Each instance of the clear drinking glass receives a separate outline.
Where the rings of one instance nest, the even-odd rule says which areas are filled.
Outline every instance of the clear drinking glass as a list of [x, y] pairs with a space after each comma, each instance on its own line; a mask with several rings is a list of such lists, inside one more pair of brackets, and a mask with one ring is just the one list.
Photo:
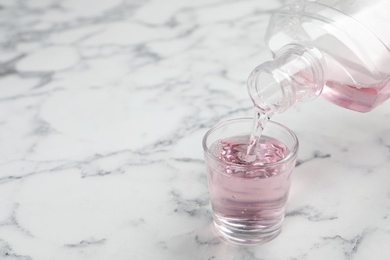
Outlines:
[[[273, 140], [266, 151], [259, 151], [264, 154], [265, 162], [261, 165], [246, 165], [229, 162], [221, 159], [220, 153], [224, 153], [224, 149], [216, 148], [222, 141], [231, 138], [248, 136], [253, 122], [253, 118], [239, 118], [220, 123], [211, 128], [203, 138], [203, 144], [210, 196], [212, 207], [215, 230], [225, 239], [231, 242], [241, 244], [253, 244], [266, 242], [274, 238], [280, 233], [285, 212], [291, 181], [291, 175], [295, 166], [299, 143], [297, 137], [290, 129], [276, 122], [269, 121], [264, 129], [260, 143], [267, 143], [267, 140]], [[284, 153], [283, 157], [271, 162], [267, 162], [268, 157], [272, 158], [274, 153], [278, 153], [278, 147], [283, 147]], [[262, 149], [260, 144], [256, 149]]]

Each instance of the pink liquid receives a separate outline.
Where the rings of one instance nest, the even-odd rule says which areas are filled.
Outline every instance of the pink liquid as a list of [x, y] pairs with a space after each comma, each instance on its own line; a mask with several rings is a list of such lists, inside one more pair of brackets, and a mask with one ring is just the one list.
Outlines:
[[255, 160], [256, 158], [256, 149], [255, 149], [260, 139], [262, 133], [266, 125], [270, 118], [270, 115], [264, 113], [260, 110], [256, 108], [255, 109], [255, 110], [251, 133], [249, 140], [249, 144], [247, 147], [246, 155], [245, 159], [247, 162], [251, 162]]
[[326, 86], [323, 91], [321, 95], [323, 98], [337, 105], [353, 110], [360, 112], [366, 112], [370, 111], [376, 107], [381, 104], [390, 97], [390, 77], [384, 81], [372, 86], [359, 86], [361, 87], [341, 83], [333, 81], [327, 81]]
[[284, 212], [288, 197], [288, 193], [291, 181], [290, 176], [295, 164], [295, 159], [280, 164], [258, 167], [264, 165], [279, 161], [287, 156], [291, 152], [284, 144], [277, 140], [263, 135], [253, 150], [257, 158], [249, 162], [246, 159], [249, 136], [235, 136], [215, 142], [209, 150], [227, 164], [210, 160], [206, 163], [209, 174], [209, 184], [215, 223], [217, 230], [226, 236], [239, 241], [236, 242], [251, 242], [250, 238], [256, 233], [259, 241], [272, 239], [279, 233], [284, 216]]

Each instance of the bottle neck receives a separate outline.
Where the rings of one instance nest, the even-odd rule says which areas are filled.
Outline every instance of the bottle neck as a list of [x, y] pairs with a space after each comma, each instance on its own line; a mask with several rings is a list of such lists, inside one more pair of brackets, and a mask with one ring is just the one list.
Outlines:
[[298, 101], [306, 101], [314, 99], [321, 94], [324, 84], [324, 66], [323, 55], [318, 49], [310, 47], [306, 47], [298, 45], [287, 45], [278, 53], [273, 61], [268, 61], [255, 68], [248, 78], [248, 88], [249, 94], [256, 107], [268, 114], [280, 113], [286, 111]]

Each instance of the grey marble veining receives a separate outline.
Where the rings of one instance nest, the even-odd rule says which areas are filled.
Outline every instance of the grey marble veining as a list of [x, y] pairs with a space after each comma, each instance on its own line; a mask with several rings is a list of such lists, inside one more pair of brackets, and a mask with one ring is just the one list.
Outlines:
[[270, 56], [262, 40], [270, 13], [289, 1], [222, 0], [178, 1], [136, 0], [88, 1], [58, 0], [4, 1], [0, 5], [0, 259], [11, 260], [82, 259], [198, 259], [277, 260], [310, 259], [358, 260], [365, 259], [384, 260], [390, 258], [390, 125], [390, 102], [369, 113], [361, 114], [339, 108], [320, 99], [296, 105], [292, 110], [273, 118], [295, 130], [300, 140], [300, 149], [283, 230], [278, 238], [264, 245], [251, 247], [232, 246], [221, 241], [214, 235], [211, 226], [211, 215], [201, 142], [204, 133], [215, 123], [230, 118], [252, 115], [252, 105], [246, 90], [246, 78], [252, 69]]

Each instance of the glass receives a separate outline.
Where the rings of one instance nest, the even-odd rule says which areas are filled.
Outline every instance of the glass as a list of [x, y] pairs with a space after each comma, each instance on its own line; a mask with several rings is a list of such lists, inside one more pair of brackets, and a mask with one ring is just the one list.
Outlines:
[[[280, 233], [285, 212], [292, 176], [292, 172], [295, 166], [298, 148], [298, 140], [295, 134], [285, 126], [272, 121], [268, 122], [263, 132], [261, 140], [273, 140], [274, 144], [285, 147], [285, 153], [283, 157], [273, 162], [266, 162], [261, 165], [243, 165], [222, 160], [216, 151], [215, 144], [220, 144], [222, 139], [247, 136], [252, 126], [253, 118], [239, 118], [220, 123], [211, 128], [203, 138], [203, 144], [210, 196], [212, 207], [215, 230], [226, 240], [239, 244], [253, 244], [266, 242], [274, 238]], [[273, 154], [266, 153], [266, 157]], [[267, 152], [277, 151], [276, 149]]]

